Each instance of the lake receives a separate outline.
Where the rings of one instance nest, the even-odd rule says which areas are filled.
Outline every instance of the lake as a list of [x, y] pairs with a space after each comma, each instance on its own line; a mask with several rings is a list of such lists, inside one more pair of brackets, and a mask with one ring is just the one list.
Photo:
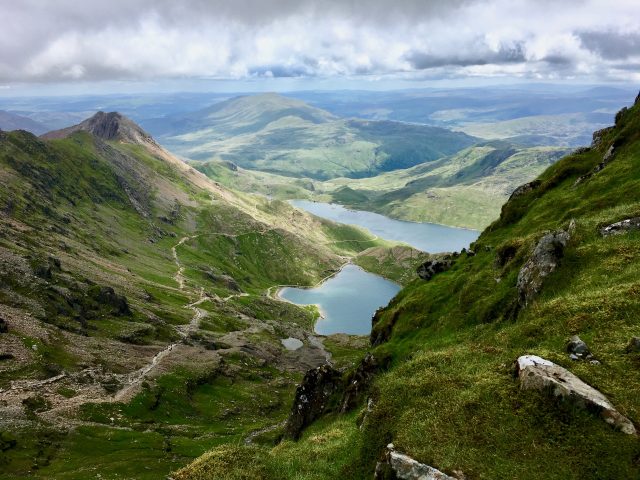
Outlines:
[[316, 323], [315, 328], [316, 334], [329, 335], [335, 333], [344, 333], [358, 335], [367, 335], [371, 329], [371, 318], [378, 308], [386, 305], [400, 291], [400, 286], [380, 276], [367, 272], [355, 265], [347, 264], [338, 274], [330, 278], [317, 287], [308, 289], [291, 287], [286, 287], [279, 290], [278, 294], [281, 298], [300, 305], [317, 305], [320, 309], [322, 316]]
[[431, 253], [459, 251], [463, 248], [468, 248], [471, 243], [476, 240], [480, 232], [473, 230], [449, 227], [442, 225], [427, 223], [419, 223], [395, 220], [373, 212], [350, 210], [341, 205], [303, 200], [290, 200], [291, 205], [307, 211], [317, 216], [329, 219], [340, 223], [356, 225], [367, 229], [375, 235], [383, 239], [404, 242], [420, 250]]

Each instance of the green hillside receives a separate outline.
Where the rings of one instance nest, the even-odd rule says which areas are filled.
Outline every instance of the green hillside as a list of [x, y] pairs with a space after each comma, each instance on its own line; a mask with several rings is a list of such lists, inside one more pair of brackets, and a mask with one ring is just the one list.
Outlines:
[[419, 222], [430, 222], [477, 229], [483, 229], [499, 216], [501, 206], [516, 187], [533, 179], [570, 150], [557, 147], [524, 147], [504, 141], [493, 141], [479, 144], [438, 160], [361, 179], [339, 178], [322, 181], [305, 178], [295, 178], [244, 169], [226, 161], [192, 162], [193, 167], [227, 187], [246, 192], [258, 192], [271, 197], [283, 199], [306, 199], [338, 203], [352, 208], [376, 212], [398, 219]]
[[146, 124], [156, 134], [163, 145], [186, 158], [202, 161], [211, 160], [231, 161], [241, 167], [293, 177], [308, 177], [321, 180], [343, 176], [355, 178], [368, 177], [381, 172], [404, 168], [452, 154], [475, 143], [476, 139], [465, 134], [440, 128], [386, 121], [382, 122], [340, 119], [327, 112], [308, 105], [301, 101], [274, 94], [261, 94], [230, 99], [198, 112], [176, 118], [157, 119]]
[[[637, 437], [614, 429], [593, 410], [582, 408], [580, 403], [555, 397], [553, 393], [520, 389], [513, 362], [523, 354], [539, 355], [567, 369], [606, 395], [618, 411], [636, 423], [640, 421], [639, 373], [640, 348], [629, 339], [640, 336], [640, 271], [637, 260], [640, 250], [640, 95], [634, 106], [617, 114], [615, 127], [597, 133], [593, 147], [567, 156], [540, 174], [538, 181], [523, 189], [503, 206], [499, 219], [489, 226], [472, 247], [474, 253], [455, 258], [451, 267], [427, 281], [414, 279], [388, 306], [374, 317], [371, 352], [376, 360], [364, 359], [358, 372], [339, 372], [339, 378], [363, 380], [367, 371], [374, 376], [369, 387], [347, 413], [338, 413], [341, 398], [356, 387], [345, 381], [324, 403], [324, 416], [307, 429], [300, 440], [246, 447], [239, 445], [217, 447], [173, 477], [179, 479], [277, 479], [370, 478], [389, 441], [400, 451], [455, 478], [520, 479], [628, 479], [640, 477], [640, 444]], [[527, 290], [527, 272], [540, 261], [537, 253], [551, 232], [565, 240], [550, 251], [554, 262], [534, 290]], [[586, 341], [596, 361], [571, 360], [565, 346], [573, 334]], [[602, 228], [627, 219], [632, 219], [611, 236]], [[383, 466], [379, 478], [386, 478]]]
[[[242, 442], [256, 431], [286, 418], [290, 398], [305, 369], [322, 364], [331, 353], [337, 363], [349, 364], [361, 340], [340, 337], [315, 338], [312, 330], [318, 311], [274, 300], [268, 293], [280, 284], [314, 285], [355, 256], [365, 267], [407, 283], [411, 279], [388, 259], [399, 258], [413, 271], [418, 257], [355, 228], [324, 221], [291, 208], [287, 203], [232, 192], [214, 183], [167, 152], [133, 122], [116, 113], [100, 113], [75, 127], [49, 134], [46, 141], [23, 131], [0, 133], [0, 478], [161, 478], [218, 444]], [[298, 337], [304, 346], [296, 351], [285, 350], [280, 339]]]

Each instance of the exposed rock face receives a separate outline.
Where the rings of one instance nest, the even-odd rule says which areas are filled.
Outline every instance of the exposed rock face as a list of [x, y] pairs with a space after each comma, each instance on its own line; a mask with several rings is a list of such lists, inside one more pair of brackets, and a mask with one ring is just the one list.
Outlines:
[[391, 336], [393, 328], [399, 316], [399, 311], [394, 312], [391, 320], [381, 324], [381, 316], [384, 309], [381, 308], [377, 310], [372, 319], [372, 329], [370, 335], [370, 343], [372, 347], [378, 346], [388, 341]]
[[629, 342], [625, 349], [626, 354], [627, 353], [639, 353], [640, 351], [640, 337], [632, 337]]
[[453, 260], [451, 255], [446, 255], [440, 258], [435, 258], [427, 261], [418, 267], [417, 271], [417, 275], [422, 279], [426, 281], [430, 280], [434, 276], [439, 273], [443, 272], [449, 269], [453, 265]]
[[341, 373], [328, 365], [323, 365], [307, 372], [301, 384], [297, 387], [293, 406], [290, 414], [285, 426], [285, 436], [295, 440], [299, 438], [303, 430], [326, 411], [330, 406], [330, 399], [342, 386]]
[[341, 403], [341, 412], [346, 412], [358, 405], [368, 391], [372, 381], [381, 368], [381, 366], [373, 354], [367, 353], [356, 369], [351, 375], [347, 381], [347, 385], [344, 392]]
[[605, 135], [614, 130], [614, 127], [607, 127], [605, 128], [594, 132], [592, 138], [592, 143], [590, 147], [595, 148], [600, 145]]
[[567, 345], [566, 349], [569, 354], [571, 359], [576, 360], [589, 360], [593, 358], [593, 357], [587, 344], [576, 335], [573, 335]]
[[531, 256], [524, 265], [518, 274], [517, 285], [519, 296], [519, 305], [524, 306], [529, 304], [535, 296], [539, 293], [545, 278], [556, 269], [564, 253], [564, 249], [570, 237], [568, 232], [561, 230], [560, 231], [547, 234], [540, 239]]
[[114, 310], [114, 314], [119, 315], [131, 315], [131, 311], [129, 307], [128, 302], [125, 296], [117, 294], [111, 287], [105, 286], [100, 287], [92, 287], [89, 292], [90, 296], [100, 304], [111, 306]]
[[374, 480], [389, 480], [393, 479], [410, 480], [457, 480], [430, 466], [420, 463], [408, 456], [395, 451], [394, 444], [388, 444], [383, 460], [376, 465]]
[[527, 193], [534, 190], [541, 185], [541, 180], [535, 180], [531, 182], [526, 183], [516, 188], [512, 193], [508, 199], [511, 200]]
[[634, 217], [617, 222], [607, 226], [600, 229], [600, 233], [602, 236], [617, 235], [625, 233], [632, 230], [636, 230], [640, 229], [640, 217]]
[[606, 422], [627, 434], [636, 435], [636, 428], [630, 420], [619, 413], [606, 397], [602, 393], [585, 383], [566, 369], [536, 355], [525, 355], [518, 358], [517, 363], [518, 376], [523, 390], [533, 389], [550, 392], [553, 396], [570, 401], [581, 407], [597, 411]]

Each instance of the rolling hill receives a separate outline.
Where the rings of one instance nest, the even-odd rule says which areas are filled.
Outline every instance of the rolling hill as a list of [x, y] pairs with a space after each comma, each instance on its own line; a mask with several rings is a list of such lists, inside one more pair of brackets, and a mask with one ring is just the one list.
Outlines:
[[42, 124], [27, 117], [5, 111], [0, 110], [0, 130], [10, 131], [13, 130], [25, 130], [37, 135], [41, 134], [47, 131], [47, 127]]
[[234, 98], [221, 102], [199, 112], [149, 121], [143, 123], [167, 148], [189, 159], [230, 161], [242, 167], [288, 176], [327, 179], [340, 176], [356, 178], [373, 176], [381, 172], [404, 168], [452, 154], [475, 143], [475, 139], [465, 134], [453, 132], [441, 128], [386, 121], [382, 122], [338, 118], [327, 112], [308, 105], [301, 101], [275, 94], [261, 94]]

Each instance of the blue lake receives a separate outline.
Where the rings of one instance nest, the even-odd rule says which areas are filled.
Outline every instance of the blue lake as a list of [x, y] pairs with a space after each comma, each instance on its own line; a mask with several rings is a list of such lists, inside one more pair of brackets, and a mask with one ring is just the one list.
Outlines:
[[480, 232], [473, 230], [443, 226], [438, 224], [409, 222], [392, 219], [379, 214], [365, 211], [350, 210], [341, 205], [300, 200], [291, 200], [290, 203], [297, 208], [305, 210], [317, 216], [329, 219], [340, 223], [356, 225], [367, 229], [375, 235], [387, 240], [393, 240], [406, 243], [417, 249], [431, 253], [459, 251], [463, 248], [468, 248], [471, 243], [476, 240]]
[[[378, 308], [386, 305], [400, 290], [400, 286], [379, 276], [369, 273], [354, 265], [347, 265], [336, 275], [317, 287], [308, 289], [288, 287], [279, 291], [280, 297], [294, 303], [302, 305], [316, 304], [319, 308], [323, 317], [316, 323], [315, 331], [320, 334], [327, 335], [335, 333], [342, 333], [364, 335], [371, 331], [371, 318]], [[469, 246], [479, 235], [478, 231], [450, 227], [427, 223], [416, 223], [396, 220], [371, 212], [350, 210], [340, 205], [300, 200], [290, 200], [292, 205], [318, 216], [341, 223], [361, 226], [380, 238], [403, 242], [423, 251], [433, 253], [458, 251]]]
[[371, 329], [371, 318], [378, 308], [386, 305], [400, 291], [400, 286], [379, 276], [369, 273], [354, 265], [348, 264], [335, 276], [330, 278], [317, 287], [308, 289], [289, 287], [282, 288], [277, 294], [282, 298], [300, 305], [318, 304], [322, 315], [315, 325], [315, 330], [318, 334], [327, 335], [335, 333], [344, 333], [358, 335], [367, 335]]

